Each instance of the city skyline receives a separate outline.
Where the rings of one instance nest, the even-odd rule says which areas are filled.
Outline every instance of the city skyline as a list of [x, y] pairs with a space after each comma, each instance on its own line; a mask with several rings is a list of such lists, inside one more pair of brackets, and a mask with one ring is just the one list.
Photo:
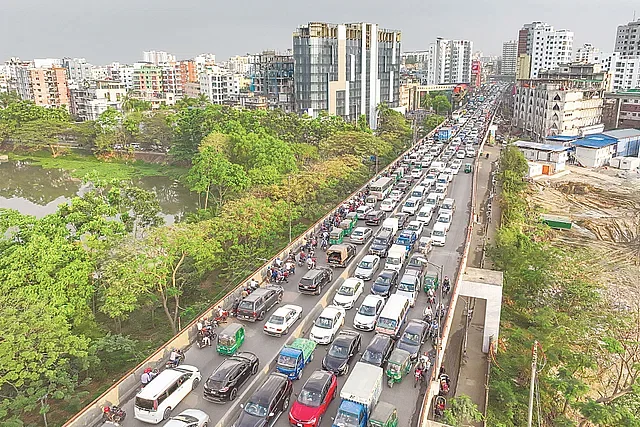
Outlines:
[[[505, 0], [491, 0], [489, 4], [472, 3], [465, 7], [465, 14], [459, 14], [459, 5], [440, 1], [425, 8], [424, 3], [413, 0], [404, 3], [402, 9], [389, 10], [388, 3], [380, 0], [341, 2], [330, 0], [317, 4], [312, 11], [294, 9], [287, 0], [221, 8], [203, 1], [176, 4], [165, 0], [154, 0], [152, 9], [137, 3], [115, 0], [91, 9], [79, 0], [59, 0], [53, 8], [40, 1], [41, 7], [10, 1], [3, 5], [4, 25], [0, 27], [0, 37], [11, 42], [0, 45], [0, 59], [16, 56], [24, 58], [61, 57], [85, 57], [90, 63], [103, 64], [115, 61], [130, 63], [141, 60], [143, 50], [163, 50], [174, 54], [180, 59], [186, 59], [203, 52], [215, 53], [219, 61], [234, 55], [257, 52], [267, 49], [286, 49], [291, 47], [291, 35], [299, 25], [309, 22], [373, 22], [384, 28], [402, 31], [402, 51], [424, 50], [435, 37], [472, 40], [474, 49], [488, 55], [500, 55], [503, 41], [514, 39], [523, 23], [543, 20], [558, 29], [569, 29], [575, 33], [575, 46], [590, 43], [604, 52], [613, 52], [617, 26], [633, 20], [634, 6], [640, 13], [640, 7], [632, 0], [612, 0], [606, 9], [589, 7], [588, 3], [570, 4], [541, 0], [534, 5], [513, 11]], [[29, 24], [28, 31], [23, 30], [27, 16]], [[456, 26], [446, 17], [455, 17]], [[281, 13], [284, 6], [289, 8], [286, 14]], [[51, 36], [52, 28], [57, 32], [55, 37]], [[595, 7], [600, 4], [590, 0]]]

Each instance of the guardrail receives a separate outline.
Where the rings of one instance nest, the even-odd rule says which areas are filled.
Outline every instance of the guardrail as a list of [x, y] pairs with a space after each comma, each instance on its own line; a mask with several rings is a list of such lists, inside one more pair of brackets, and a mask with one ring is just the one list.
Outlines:
[[471, 235], [475, 218], [475, 214], [477, 178], [477, 167], [482, 150], [489, 134], [489, 127], [493, 122], [497, 110], [500, 104], [499, 100], [497, 106], [493, 109], [487, 130], [477, 152], [475, 162], [472, 179], [471, 194], [471, 205], [469, 222], [462, 258], [452, 288], [452, 294], [442, 330], [441, 348], [437, 353], [437, 358], [434, 364], [434, 375], [428, 385], [423, 400], [420, 416], [418, 422], [418, 426], [423, 427], [428, 427], [429, 423], [429, 412], [433, 398], [439, 391], [438, 373], [443, 361], [447, 342], [448, 340], [458, 298], [459, 288], [459, 284], [462, 274], [466, 269], [471, 241]]
[[[412, 151], [415, 145], [423, 139], [413, 142], [411, 147], [401, 154], [390, 164], [342, 201], [334, 208], [253, 273], [242, 281], [232, 290], [198, 316], [173, 337], [146, 359], [128, 372], [108, 389], [65, 423], [62, 427], [91, 427], [101, 422], [102, 418], [102, 407], [109, 405], [120, 405], [135, 395], [140, 385], [139, 378], [146, 368], [160, 368], [166, 360], [173, 348], [185, 349], [193, 343], [197, 335], [197, 321], [204, 317], [215, 317], [218, 307], [225, 309], [230, 309], [236, 299], [240, 297], [243, 288], [253, 279], [263, 283], [267, 277], [267, 268], [273, 264], [276, 258], [286, 259], [290, 253], [295, 252], [301, 247], [307, 236], [318, 233], [324, 220], [330, 217], [335, 209], [362, 191], [382, 174], [391, 169], [397, 161]], [[433, 136], [443, 124], [440, 124], [424, 138]], [[273, 361], [264, 367], [263, 372], [271, 372]], [[321, 301], [326, 301], [326, 296], [331, 293], [328, 289]], [[315, 319], [315, 317], [307, 315], [306, 319]], [[307, 332], [303, 328], [300, 332]], [[314, 311], [319, 307], [315, 305]], [[249, 386], [247, 390], [253, 389]], [[222, 427], [219, 421], [218, 426]]]

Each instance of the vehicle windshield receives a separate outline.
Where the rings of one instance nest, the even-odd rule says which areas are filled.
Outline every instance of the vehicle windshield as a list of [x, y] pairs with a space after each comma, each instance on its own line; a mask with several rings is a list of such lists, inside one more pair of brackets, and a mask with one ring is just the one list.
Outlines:
[[366, 350], [363, 355], [362, 359], [367, 362], [372, 364], [379, 365], [382, 363], [382, 353], [375, 352], [368, 350]]
[[250, 301], [241, 301], [238, 307], [239, 309], [252, 310], [253, 308], [253, 303]]
[[449, 222], [449, 218], [446, 216], [441, 216], [440, 218], [439, 216], [438, 222], [444, 223], [448, 223]]
[[355, 293], [355, 288], [354, 288], [350, 286], [342, 286], [338, 291], [337, 293], [340, 295], [347, 296], [353, 296]]
[[382, 238], [375, 238], [373, 242], [373, 245], [386, 245], [386, 240]]
[[418, 215], [418, 217], [425, 217], [429, 216], [430, 212], [431, 211], [420, 211]]
[[274, 324], [276, 325], [280, 325], [284, 324], [284, 320], [285, 321], [284, 317], [276, 315], [272, 315], [270, 318], [268, 323]]
[[297, 401], [302, 404], [309, 407], [319, 407], [322, 403], [322, 395], [315, 391], [311, 391], [303, 389], [300, 393], [298, 397]]
[[362, 231], [358, 230], [354, 230], [352, 234], [352, 236], [362, 236], [364, 233]]
[[348, 347], [343, 346], [339, 345], [332, 345], [329, 350], [328, 353], [330, 356], [341, 359], [346, 359], [349, 355], [349, 351]]
[[268, 414], [268, 408], [264, 407], [259, 404], [251, 402], [247, 402], [244, 407], [244, 412], [248, 413], [246, 414], [252, 415], [258, 417], [266, 417]]
[[278, 360], [278, 365], [286, 367], [294, 368], [296, 365], [297, 359], [293, 357], [284, 355], [279, 355]]
[[387, 276], [380, 276], [376, 279], [375, 284], [387, 285], [390, 284], [391, 280], [391, 278]]
[[422, 267], [424, 263], [418, 258], [413, 257], [413, 258], [410, 259], [408, 266], [418, 267]]
[[402, 342], [414, 345], [418, 345], [420, 342], [420, 336], [417, 334], [406, 331], [403, 335], [401, 339]]
[[442, 207], [442, 209], [446, 210], [450, 210], [452, 209], [452, 205], [448, 204], [443, 204]]
[[223, 346], [233, 346], [235, 343], [235, 338], [233, 337], [221, 335], [221, 336], [218, 337], [218, 344], [222, 345]]
[[315, 326], [325, 329], [331, 329], [333, 325], [333, 319], [320, 316], [320, 317], [317, 318], [315, 322]]
[[432, 235], [440, 237], [444, 237], [445, 235], [444, 231], [438, 230], [434, 230], [432, 233]]
[[386, 318], [380, 317], [378, 320], [377, 325], [382, 328], [387, 329], [395, 329], [397, 324], [397, 321], [393, 319]]
[[139, 398], [141, 397], [136, 397], [135, 404], [135, 406], [142, 409], [153, 410], [154, 408], [154, 400]]
[[358, 427], [359, 425], [357, 417], [351, 414], [346, 413], [340, 410], [333, 423], [337, 427]]
[[374, 306], [362, 305], [358, 311], [358, 314], [366, 316], [375, 316], [376, 312], [376, 307]]
[[411, 292], [415, 291], [415, 283], [401, 282], [398, 286], [398, 290], [402, 291]]
[[365, 269], [369, 269], [373, 268], [373, 262], [362, 260], [364, 261], [361, 261], [358, 267], [361, 268]]
[[434, 205], [436, 204], [436, 200], [434, 199], [427, 199], [427, 204]]
[[415, 202], [410, 200], [405, 203], [406, 208], [407, 207], [411, 207], [415, 206]]
[[189, 424], [194, 425], [191, 423], [197, 423], [199, 420], [193, 416], [182, 414], [172, 417], [172, 420], [176, 420], [181, 421], [185, 424]]
[[409, 224], [407, 228], [412, 231], [417, 231], [419, 230], [419, 226], [415, 224]]

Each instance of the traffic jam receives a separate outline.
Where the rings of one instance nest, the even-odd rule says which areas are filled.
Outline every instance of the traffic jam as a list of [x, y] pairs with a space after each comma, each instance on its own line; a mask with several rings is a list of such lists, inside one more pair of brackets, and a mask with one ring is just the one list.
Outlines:
[[[412, 150], [366, 187], [365, 191], [339, 207], [325, 224], [321, 236], [310, 236], [304, 249], [287, 260], [278, 260], [270, 267], [267, 284], [250, 283], [227, 317], [226, 312], [214, 320], [201, 322], [198, 343], [184, 352], [174, 351], [164, 370], [150, 372], [136, 396], [122, 408], [112, 407], [104, 415], [108, 424], [122, 423], [128, 409], [132, 411], [134, 420], [126, 420], [126, 425], [161, 424], [168, 427], [196, 427], [216, 424], [236, 405], [240, 405], [239, 415], [228, 423], [234, 427], [278, 426], [313, 427], [320, 426], [353, 427], [409, 425], [421, 389], [431, 378], [439, 378], [441, 385], [439, 410], [445, 410], [449, 383], [447, 372], [432, 372], [453, 282], [459, 263], [459, 247], [463, 245], [468, 223], [471, 179], [478, 148], [487, 131], [493, 107], [501, 90], [497, 85], [485, 90], [481, 102], [477, 96], [445, 122], [434, 135], [417, 143]], [[282, 344], [317, 303], [317, 297], [328, 291], [336, 279], [342, 281], [307, 333], [283, 348]], [[270, 360], [276, 360], [275, 367], [251, 394], [244, 392]], [[337, 279], [345, 270], [354, 272], [347, 279]]]

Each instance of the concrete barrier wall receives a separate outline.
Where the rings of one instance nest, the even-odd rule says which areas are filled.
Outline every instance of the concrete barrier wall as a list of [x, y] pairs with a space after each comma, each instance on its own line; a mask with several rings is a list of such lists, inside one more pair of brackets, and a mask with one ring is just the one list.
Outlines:
[[[276, 258], [286, 259], [290, 253], [296, 253], [308, 236], [319, 233], [321, 226], [325, 219], [329, 218], [338, 207], [362, 191], [380, 175], [389, 170], [396, 161], [402, 158], [414, 148], [415, 144], [399, 156], [388, 166], [341, 202], [326, 215], [311, 226], [306, 232], [299, 236], [272, 258], [199, 316], [186, 326], [175, 336], [162, 346], [146, 359], [126, 374], [106, 391], [65, 423], [63, 427], [91, 427], [101, 422], [102, 418], [102, 407], [109, 405], [119, 405], [134, 396], [140, 388], [140, 376], [146, 368], [159, 368], [163, 366], [173, 348], [185, 349], [193, 343], [197, 334], [196, 324], [200, 318], [214, 316], [219, 306], [227, 310], [231, 308], [234, 301], [239, 297], [244, 287], [253, 279], [261, 283], [265, 281], [268, 267], [273, 264]], [[439, 125], [426, 136], [430, 137], [438, 131], [441, 125]], [[321, 301], [325, 302], [331, 292], [326, 292]], [[265, 367], [262, 371], [270, 372], [271, 368]], [[307, 319], [315, 319], [315, 316], [307, 316]], [[354, 269], [356, 263], [352, 263]]]
[[478, 149], [472, 177], [471, 205], [469, 222], [463, 253], [461, 260], [459, 269], [456, 274], [452, 288], [452, 294], [450, 302], [442, 331], [441, 350], [437, 352], [437, 358], [434, 365], [434, 373], [425, 393], [423, 400], [422, 407], [418, 423], [419, 427], [427, 427], [430, 425], [429, 414], [433, 397], [439, 393], [439, 382], [437, 376], [443, 361], [447, 341], [450, 333], [459, 293], [459, 283], [467, 265], [472, 233], [476, 214], [475, 210], [477, 194], [477, 167], [482, 150], [489, 134], [489, 127], [493, 122], [496, 112], [500, 105], [500, 101], [498, 104], [491, 114], [491, 119], [487, 127], [487, 131]]

